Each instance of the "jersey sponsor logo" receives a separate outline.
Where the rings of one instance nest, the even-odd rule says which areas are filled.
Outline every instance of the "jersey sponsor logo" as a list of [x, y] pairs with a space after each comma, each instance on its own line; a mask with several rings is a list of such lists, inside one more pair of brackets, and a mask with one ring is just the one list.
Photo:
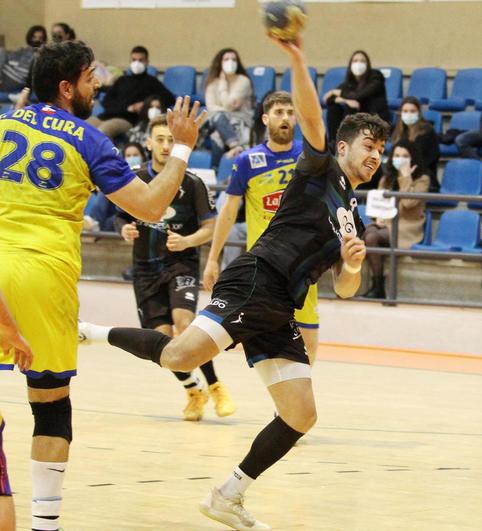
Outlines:
[[340, 232], [341, 236], [348, 235], [356, 236], [357, 234], [353, 213], [351, 210], [349, 211], [342, 207], [337, 208], [337, 217], [340, 227]]
[[275, 162], [278, 164], [284, 164], [282, 165], [290, 164], [295, 162], [295, 160], [294, 158], [291, 158], [287, 159], [279, 159]]
[[278, 210], [284, 190], [277, 191], [266, 195], [262, 198], [264, 210], [270, 212], [275, 212]]
[[220, 308], [221, 309], [225, 309], [228, 304], [228, 302], [224, 300], [217, 298], [215, 298], [210, 301], [210, 305], [216, 306]]
[[56, 111], [51, 106], [47, 105], [46, 104], [43, 108], [42, 106], [41, 112], [52, 115], [55, 114]]
[[267, 163], [266, 156], [264, 153], [251, 153], [253, 154], [249, 154], [250, 165], [252, 169], [256, 169], [260, 168], [267, 167]]

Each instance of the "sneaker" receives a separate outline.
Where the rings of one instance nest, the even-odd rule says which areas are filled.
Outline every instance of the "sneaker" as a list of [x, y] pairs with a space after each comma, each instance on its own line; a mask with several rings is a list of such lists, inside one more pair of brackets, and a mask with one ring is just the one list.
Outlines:
[[78, 319], [78, 342], [83, 344], [86, 345], [90, 344], [91, 342], [88, 336], [88, 323], [86, 323]]
[[227, 389], [221, 382], [216, 382], [208, 387], [209, 394], [214, 402], [217, 415], [221, 417], [228, 416], [234, 413], [236, 409], [235, 405], [231, 398]]
[[187, 389], [188, 401], [187, 405], [183, 411], [184, 415], [184, 420], [191, 421], [200, 421], [203, 417], [205, 404], [208, 402], [209, 397], [206, 391], [203, 389], [191, 388], [193, 389]]
[[214, 520], [224, 524], [238, 531], [258, 531], [271, 529], [268, 525], [256, 520], [243, 506], [244, 497], [240, 494], [232, 498], [225, 498], [217, 488], [213, 488], [205, 500], [199, 504], [199, 508], [202, 514]]

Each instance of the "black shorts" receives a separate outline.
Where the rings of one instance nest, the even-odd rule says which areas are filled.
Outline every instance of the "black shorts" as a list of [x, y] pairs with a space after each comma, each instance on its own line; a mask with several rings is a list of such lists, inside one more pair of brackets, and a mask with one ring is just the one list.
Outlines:
[[173, 325], [172, 310], [179, 308], [189, 310], [194, 314], [196, 312], [199, 290], [199, 263], [178, 263], [155, 271], [147, 271], [134, 268], [134, 279], [133, 283], [140, 322], [143, 328], [153, 329], [161, 325]]
[[265, 359], [282, 358], [309, 364], [309, 361], [301, 334], [294, 318], [294, 303], [290, 298], [286, 289], [287, 280], [263, 260], [246, 252], [231, 263], [222, 273], [214, 288], [211, 302], [199, 313], [221, 325], [233, 340], [233, 345], [242, 342], [249, 365]]

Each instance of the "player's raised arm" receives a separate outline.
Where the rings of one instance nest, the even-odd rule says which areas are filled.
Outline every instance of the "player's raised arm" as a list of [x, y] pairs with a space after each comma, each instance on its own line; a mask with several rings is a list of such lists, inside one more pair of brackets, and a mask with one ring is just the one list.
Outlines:
[[303, 50], [303, 41], [299, 35], [294, 41], [282, 41], [271, 36], [268, 37], [289, 56], [291, 62], [292, 76], [292, 97], [298, 122], [302, 131], [303, 135], [312, 147], [321, 152], [325, 151], [325, 129], [322, 118], [322, 112], [317, 92], [315, 87], [311, 79]]
[[196, 143], [200, 125], [205, 117], [205, 112], [199, 113], [199, 102], [195, 102], [189, 112], [190, 99], [188, 95], [184, 98], [177, 98], [175, 107], [168, 112], [168, 120], [169, 128], [174, 139], [174, 146], [168, 159], [163, 169], [148, 185], [138, 178], [133, 179], [130, 183], [109, 195], [109, 199], [134, 217], [148, 221], [157, 222], [170, 204], [178, 191], [186, 170], [189, 157], [192, 150]]

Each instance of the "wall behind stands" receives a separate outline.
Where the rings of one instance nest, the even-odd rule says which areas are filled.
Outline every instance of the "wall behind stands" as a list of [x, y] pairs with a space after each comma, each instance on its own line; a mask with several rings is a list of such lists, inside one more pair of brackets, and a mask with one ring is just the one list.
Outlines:
[[45, 23], [45, 0], [0, 0], [0, 35], [5, 36], [6, 46], [9, 50], [25, 46], [25, 36], [28, 29], [31, 26]]
[[[238, 48], [246, 65], [265, 63], [282, 69], [288, 64], [282, 53], [265, 39], [259, 17], [257, 0], [237, 0], [235, 9], [103, 9], [89, 10], [81, 9], [81, 0], [1, 0], [2, 6], [6, 3], [15, 23], [15, 30], [23, 35], [27, 26], [32, 22], [33, 14], [44, 8], [44, 22], [49, 28], [54, 21], [66, 21], [74, 27], [78, 35], [92, 46], [99, 58], [111, 64], [126, 65], [130, 48], [137, 44], [147, 45], [151, 53], [151, 62], [161, 68], [175, 64], [191, 64], [201, 69], [205, 67], [218, 49], [225, 46]], [[482, 1], [455, 2], [382, 3], [333, 3], [309, 4], [309, 26], [304, 37], [310, 64], [323, 71], [329, 66], [344, 65], [352, 51], [359, 48], [367, 50], [375, 65], [398, 65], [407, 73], [418, 66], [442, 66], [450, 71], [461, 67], [480, 66], [482, 45]], [[12, 31], [1, 27], [5, 25], [2, 7], [0, 30], [11, 35]], [[25, 9], [27, 3], [32, 9]]]

